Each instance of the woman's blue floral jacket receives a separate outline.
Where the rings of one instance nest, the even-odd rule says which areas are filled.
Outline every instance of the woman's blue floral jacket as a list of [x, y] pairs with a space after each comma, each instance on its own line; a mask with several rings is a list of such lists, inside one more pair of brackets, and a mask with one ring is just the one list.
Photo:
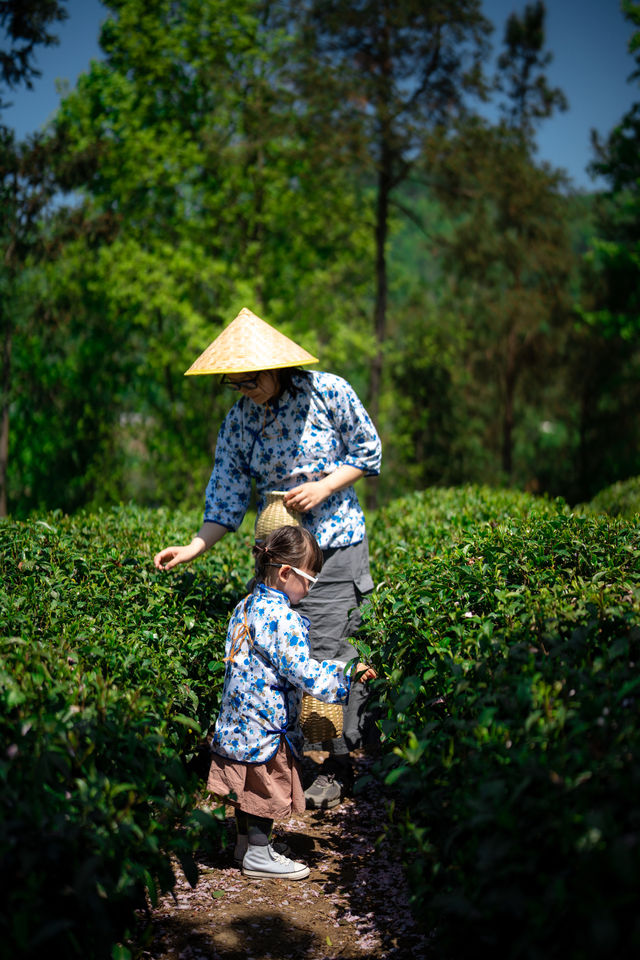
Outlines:
[[[259, 513], [265, 504], [265, 494], [271, 490], [287, 490], [305, 482], [319, 480], [344, 464], [361, 469], [366, 476], [379, 474], [381, 459], [381, 444], [374, 425], [352, 387], [343, 378], [324, 372], [294, 374], [295, 391], [287, 390], [283, 396], [267, 405], [261, 405], [244, 396], [229, 411], [218, 433], [214, 466], [206, 493], [204, 520], [218, 523], [234, 531], [240, 525], [250, 501], [252, 479], [256, 482]], [[317, 507], [302, 515], [302, 522], [315, 536], [322, 549], [346, 546], [361, 542], [366, 534], [364, 516], [353, 487], [349, 486], [333, 494]]]

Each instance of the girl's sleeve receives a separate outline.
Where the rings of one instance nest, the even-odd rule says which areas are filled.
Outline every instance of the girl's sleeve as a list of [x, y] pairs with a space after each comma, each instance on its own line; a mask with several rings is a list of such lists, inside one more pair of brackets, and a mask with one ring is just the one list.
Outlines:
[[334, 377], [334, 385], [327, 391], [326, 399], [331, 411], [333, 421], [336, 429], [339, 433], [347, 452], [343, 459], [344, 463], [363, 471], [365, 475], [373, 476], [379, 474], [381, 462], [381, 441], [374, 425], [365, 408], [350, 384], [341, 378]]
[[217, 522], [231, 530], [235, 530], [242, 522], [250, 501], [251, 480], [245, 447], [242, 419], [238, 403], [227, 414], [218, 434], [213, 468], [206, 491], [205, 500], [204, 522]]
[[318, 661], [310, 657], [308, 638], [297, 614], [293, 612], [286, 617], [272, 623], [272, 644], [270, 652], [270, 658], [278, 673], [296, 687], [325, 702], [334, 703], [344, 702], [348, 697], [351, 681], [345, 670], [346, 665], [343, 661], [333, 660]]

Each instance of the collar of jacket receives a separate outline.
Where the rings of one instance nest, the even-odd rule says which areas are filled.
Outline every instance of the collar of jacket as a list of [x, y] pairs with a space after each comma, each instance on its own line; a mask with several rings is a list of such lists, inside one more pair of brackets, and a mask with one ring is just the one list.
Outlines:
[[259, 582], [254, 588], [254, 593], [265, 595], [273, 594], [282, 598], [287, 605], [291, 606], [289, 598], [284, 592], [272, 587], [268, 586], [262, 582]]

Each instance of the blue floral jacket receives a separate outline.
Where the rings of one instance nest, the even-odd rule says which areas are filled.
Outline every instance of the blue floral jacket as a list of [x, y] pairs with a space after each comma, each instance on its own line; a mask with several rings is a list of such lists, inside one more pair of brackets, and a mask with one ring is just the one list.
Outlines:
[[[367, 475], [376, 475], [380, 470], [381, 444], [373, 423], [353, 389], [343, 378], [324, 372], [311, 372], [306, 375], [294, 375], [296, 395], [287, 390], [281, 398], [267, 405], [260, 405], [243, 396], [228, 413], [219, 431], [214, 466], [207, 489], [204, 520], [216, 522], [233, 530], [239, 526], [249, 505], [252, 479], [256, 481], [259, 513], [265, 504], [265, 493], [271, 490], [286, 490], [308, 481], [318, 480], [345, 464], [361, 469]], [[346, 546], [361, 542], [366, 534], [364, 517], [353, 486], [333, 494], [313, 510], [303, 514], [302, 523], [314, 534], [322, 549]]]
[[292, 609], [285, 593], [258, 583], [250, 595], [236, 606], [229, 624], [225, 651], [226, 669], [221, 708], [215, 727], [211, 750], [225, 757], [249, 763], [264, 763], [276, 754], [283, 734], [296, 757], [301, 755], [303, 741], [299, 720], [303, 690], [324, 702], [337, 703], [348, 700], [351, 679], [345, 674], [345, 663], [336, 660], [316, 661], [309, 656], [308, 620]]

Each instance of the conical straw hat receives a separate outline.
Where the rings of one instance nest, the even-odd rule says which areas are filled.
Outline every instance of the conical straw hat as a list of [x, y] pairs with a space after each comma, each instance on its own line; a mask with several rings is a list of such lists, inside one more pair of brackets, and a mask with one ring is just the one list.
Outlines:
[[318, 360], [293, 341], [262, 320], [248, 309], [244, 307], [235, 318], [206, 349], [197, 359], [187, 371], [185, 375], [239, 373], [288, 367], [318, 362]]

